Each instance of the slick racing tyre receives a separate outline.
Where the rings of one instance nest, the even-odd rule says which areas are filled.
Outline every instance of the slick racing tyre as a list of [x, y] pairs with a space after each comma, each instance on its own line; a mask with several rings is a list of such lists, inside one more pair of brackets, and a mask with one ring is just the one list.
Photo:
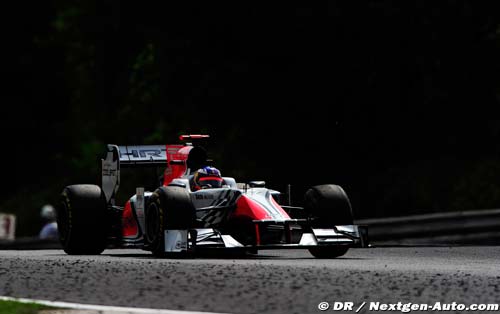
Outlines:
[[106, 202], [105, 197], [100, 187], [96, 185], [91, 185], [83, 184], [67, 186], [61, 194], [59, 203], [57, 207], [57, 218], [59, 238], [63, 248], [66, 253], [72, 255], [96, 255], [102, 253], [106, 247], [107, 243], [107, 236], [108, 228], [106, 210]]
[[195, 223], [195, 209], [193, 205], [188, 191], [180, 187], [168, 186], [170, 187], [160, 187], [150, 197], [145, 213], [146, 231], [145, 241], [146, 249], [151, 250], [155, 256], [165, 256], [165, 247], [164, 234], [165, 230], [185, 230], [193, 227]]
[[[311, 218], [311, 226], [314, 228], [331, 228], [337, 225], [352, 225], [353, 221], [352, 208], [348, 197], [343, 189], [339, 185], [321, 185], [315, 186], [306, 191], [304, 206], [306, 210]], [[344, 255], [348, 250], [348, 246], [338, 246], [330, 247], [326, 246], [324, 247], [317, 247], [309, 249], [310, 253], [317, 258], [334, 258]]]

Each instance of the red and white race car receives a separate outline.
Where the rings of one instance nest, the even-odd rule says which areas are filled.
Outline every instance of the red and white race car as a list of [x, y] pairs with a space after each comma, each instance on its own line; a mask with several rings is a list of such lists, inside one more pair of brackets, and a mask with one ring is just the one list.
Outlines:
[[[101, 254], [106, 247], [134, 247], [150, 251], [157, 256], [170, 256], [191, 255], [203, 251], [232, 250], [255, 253], [259, 250], [270, 249], [308, 249], [313, 256], [320, 258], [334, 258], [345, 254], [350, 247], [368, 247], [367, 227], [353, 225], [352, 211], [349, 199], [341, 187], [333, 184], [313, 186], [304, 194], [304, 207], [296, 207], [282, 204], [283, 194], [275, 190], [266, 188], [264, 181], [254, 181], [242, 184], [231, 177], [222, 177], [223, 187], [192, 190], [190, 181], [195, 170], [208, 164], [205, 148], [189, 143], [179, 145], [107, 146], [106, 156], [101, 163], [101, 185], [79, 184], [65, 187], [57, 207], [57, 217], [61, 244], [66, 254]], [[122, 206], [118, 206], [115, 201], [120, 183], [120, 169], [127, 167], [161, 167], [165, 169], [158, 188], [154, 191], [145, 191], [143, 187], [136, 187], [136, 193]], [[183, 135], [180, 139], [184, 142], [207, 138], [207, 135]]]

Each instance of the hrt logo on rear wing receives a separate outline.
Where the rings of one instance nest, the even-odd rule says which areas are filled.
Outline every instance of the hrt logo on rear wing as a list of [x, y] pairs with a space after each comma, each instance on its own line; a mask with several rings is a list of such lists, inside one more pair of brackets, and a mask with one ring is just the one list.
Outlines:
[[107, 203], [113, 205], [115, 196], [118, 190], [120, 183], [120, 167], [137, 167], [162, 166], [167, 167], [167, 153], [168, 145], [147, 145], [121, 146], [109, 144], [108, 143], [105, 158], [101, 160], [101, 187], [105, 195]]
[[118, 146], [119, 151], [120, 163], [124, 166], [140, 166], [154, 166], [161, 165], [166, 166], [167, 162], [167, 145], [141, 145], [139, 146]]

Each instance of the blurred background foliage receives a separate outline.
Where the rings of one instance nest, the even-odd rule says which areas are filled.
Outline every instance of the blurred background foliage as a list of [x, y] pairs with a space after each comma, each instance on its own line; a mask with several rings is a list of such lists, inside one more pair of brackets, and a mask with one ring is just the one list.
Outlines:
[[236, 2], [198, 3], [142, 3], [114, 0], [51, 0], [7, 4], [4, 11], [7, 16], [2, 22], [4, 75], [6, 79], [1, 127], [3, 150], [4, 187], [1, 193], [0, 212], [17, 213], [19, 222], [18, 235], [31, 235], [38, 231], [39, 210], [44, 203], [55, 203], [62, 188], [69, 183], [98, 183], [97, 165], [106, 143], [127, 144], [176, 143], [179, 133], [209, 133], [213, 139], [209, 144], [210, 156], [225, 175], [241, 180], [264, 179], [272, 189], [284, 190], [286, 184], [292, 183], [295, 203], [300, 204], [304, 190], [314, 184], [332, 183], [341, 184], [350, 196], [357, 218], [391, 216], [432, 212], [496, 208], [500, 207], [500, 127], [499, 102], [500, 10], [495, 2], [461, 1], [378, 1], [261, 4]]

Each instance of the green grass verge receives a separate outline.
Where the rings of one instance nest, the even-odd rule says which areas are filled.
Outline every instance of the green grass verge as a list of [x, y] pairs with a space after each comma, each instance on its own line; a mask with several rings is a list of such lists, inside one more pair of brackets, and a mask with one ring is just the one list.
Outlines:
[[51, 309], [50, 308], [50, 307], [42, 305], [30, 303], [24, 303], [12, 301], [4, 301], [0, 300], [0, 314], [36, 314], [41, 310]]

